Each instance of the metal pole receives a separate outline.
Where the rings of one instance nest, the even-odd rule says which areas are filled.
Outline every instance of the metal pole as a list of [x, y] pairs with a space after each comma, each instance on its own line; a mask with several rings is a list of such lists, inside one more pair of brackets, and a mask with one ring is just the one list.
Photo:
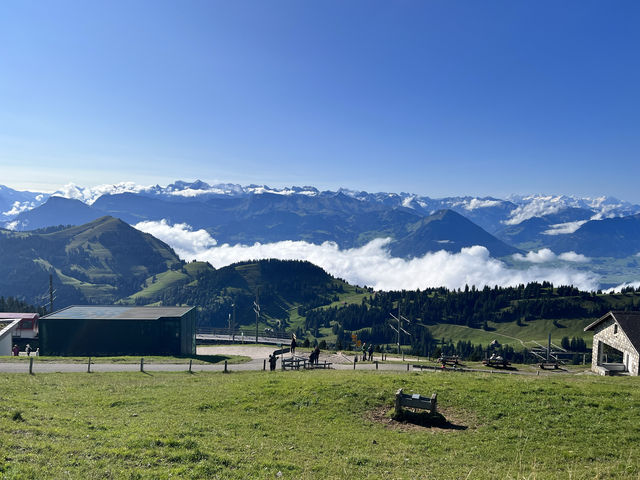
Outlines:
[[90, 358], [89, 356], [88, 361], [87, 373], [91, 373], [91, 356]]
[[233, 319], [232, 326], [234, 330], [232, 332], [232, 342], [235, 342], [235, 335], [236, 317], [236, 308], [235, 301], [232, 305], [233, 311]]
[[228, 373], [227, 359], [226, 361], [225, 359], [224, 366], [224, 373]]
[[50, 313], [53, 313], [53, 289], [52, 278], [52, 274], [50, 274], [49, 282], [49, 286], [50, 306]]
[[192, 373], [192, 359], [190, 359], [189, 364], [189, 373]]
[[33, 357], [30, 357], [29, 360], [29, 374], [33, 374]]
[[141, 357], [140, 364], [140, 371], [143, 372], [144, 372], [144, 359], [145, 358]]

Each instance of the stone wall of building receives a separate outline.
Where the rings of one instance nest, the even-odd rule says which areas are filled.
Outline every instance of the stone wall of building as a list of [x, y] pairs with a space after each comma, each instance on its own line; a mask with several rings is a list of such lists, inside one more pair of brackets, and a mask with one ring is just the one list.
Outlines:
[[640, 356], [618, 324], [614, 320], [611, 316], [604, 321], [595, 327], [594, 331], [592, 361], [592, 370], [598, 372], [598, 365], [602, 365], [602, 345], [603, 343], [624, 353], [624, 362], [627, 367], [630, 375], [639, 375]]

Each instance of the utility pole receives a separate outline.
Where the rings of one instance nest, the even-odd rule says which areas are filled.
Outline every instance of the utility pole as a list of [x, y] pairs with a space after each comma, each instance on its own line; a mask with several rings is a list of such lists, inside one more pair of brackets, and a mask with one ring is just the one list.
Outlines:
[[392, 313], [389, 315], [395, 320], [397, 320], [398, 324], [397, 329], [392, 324], [388, 326], [397, 333], [397, 340], [398, 353], [399, 355], [401, 352], [400, 344], [401, 340], [400, 332], [404, 332], [407, 335], [412, 335], [408, 331], [401, 327], [403, 321], [410, 323], [408, 319], [401, 315], [396, 316]]
[[53, 313], [53, 302], [54, 298], [53, 293], [53, 287], [52, 274], [50, 274], [49, 279], [49, 291], [50, 309], [50, 313]]
[[[232, 310], [233, 314], [232, 319], [232, 328], [235, 329], [236, 323], [236, 306], [235, 301], [232, 305]], [[235, 333], [232, 329], [232, 342], [236, 341], [235, 340]]]
[[258, 328], [260, 312], [260, 307], [258, 301], [258, 296], [256, 293], [256, 299], [254, 302], [254, 311], [256, 314], [256, 333], [255, 342], [258, 343]]

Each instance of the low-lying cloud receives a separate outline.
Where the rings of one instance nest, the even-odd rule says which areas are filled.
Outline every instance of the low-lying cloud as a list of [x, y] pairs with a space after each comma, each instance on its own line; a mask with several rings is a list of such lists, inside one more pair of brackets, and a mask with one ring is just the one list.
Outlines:
[[544, 248], [537, 251], [529, 251], [526, 255], [520, 254], [515, 254], [511, 257], [517, 261], [540, 264], [543, 263], [547, 263], [561, 260], [562, 261], [580, 263], [585, 263], [590, 261], [590, 258], [572, 251], [562, 253], [558, 255], [548, 248]]
[[570, 234], [574, 233], [583, 225], [588, 221], [585, 220], [569, 222], [551, 225], [549, 229], [541, 233], [548, 235], [557, 235]]
[[361, 286], [365, 285], [381, 290], [421, 289], [432, 287], [462, 288], [466, 285], [474, 285], [479, 288], [496, 285], [511, 286], [536, 281], [541, 282], [546, 280], [559, 285], [572, 285], [585, 290], [594, 290], [598, 288], [598, 276], [591, 272], [579, 271], [570, 268], [547, 268], [537, 265], [526, 268], [510, 268], [505, 263], [491, 257], [486, 247], [476, 246], [462, 249], [458, 254], [441, 251], [428, 253], [422, 257], [408, 260], [391, 256], [387, 248], [391, 239], [376, 239], [361, 247], [342, 250], [335, 242], [325, 242], [319, 245], [301, 241], [283, 241], [265, 244], [241, 245], [221, 245], [204, 230], [194, 230], [186, 224], [169, 225], [166, 221], [138, 223], [135, 228], [151, 234], [170, 245], [182, 259], [207, 261], [217, 268], [241, 261], [271, 258], [286, 260], [307, 260], [321, 267], [331, 274]]

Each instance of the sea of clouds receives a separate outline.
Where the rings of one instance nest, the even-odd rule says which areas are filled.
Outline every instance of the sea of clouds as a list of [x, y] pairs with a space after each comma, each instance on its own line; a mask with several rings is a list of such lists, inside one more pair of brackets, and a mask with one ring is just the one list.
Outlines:
[[[596, 290], [599, 286], [599, 277], [591, 272], [572, 268], [571, 263], [587, 261], [586, 257], [571, 253], [557, 255], [547, 249], [517, 258], [522, 262], [533, 263], [522, 268], [513, 268], [501, 261], [491, 257], [486, 247], [476, 246], [462, 249], [458, 254], [442, 251], [428, 253], [420, 258], [406, 259], [391, 256], [388, 250], [390, 239], [376, 239], [361, 247], [343, 250], [335, 242], [326, 242], [319, 245], [301, 241], [282, 241], [268, 244], [238, 245], [219, 244], [204, 230], [194, 230], [187, 224], [170, 224], [164, 220], [138, 223], [135, 227], [141, 231], [149, 233], [170, 245], [182, 259], [206, 261], [218, 268], [237, 262], [270, 258], [286, 260], [307, 260], [323, 268], [329, 273], [350, 283], [382, 290], [420, 289], [443, 286], [451, 289], [474, 285], [479, 288], [489, 285], [512, 286], [534, 281], [549, 281], [557, 285], [573, 285], [582, 290]], [[553, 267], [544, 266], [544, 262], [555, 262]]]

